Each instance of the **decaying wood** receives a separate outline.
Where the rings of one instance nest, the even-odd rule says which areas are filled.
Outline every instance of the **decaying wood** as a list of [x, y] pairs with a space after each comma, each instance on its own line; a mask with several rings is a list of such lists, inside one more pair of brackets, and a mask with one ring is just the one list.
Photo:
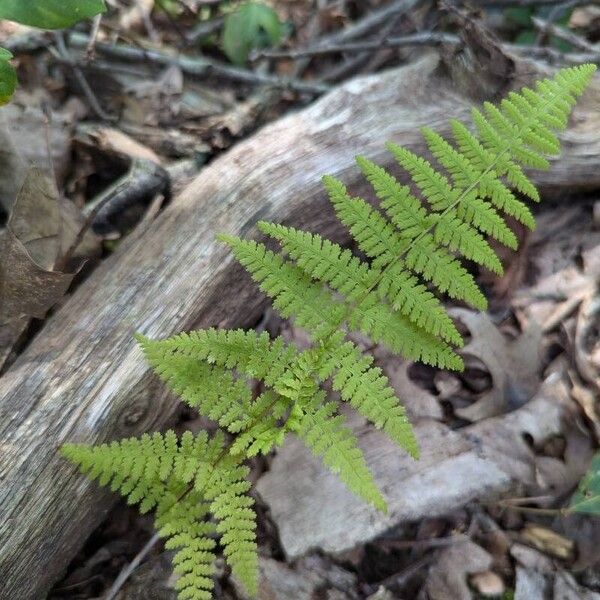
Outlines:
[[[423, 151], [418, 126], [446, 127], [449, 117], [464, 119], [468, 116], [469, 99], [444, 76], [435, 53], [411, 66], [346, 83], [306, 109], [270, 125], [213, 162], [152, 225], [136, 232], [85, 282], [49, 322], [0, 382], [0, 599], [42, 598], [115, 500], [111, 494], [86, 481], [56, 453], [64, 441], [99, 442], [165, 426], [178, 404], [151, 375], [131, 336], [136, 331], [159, 338], [193, 326], [247, 326], [258, 316], [264, 301], [225, 248], [214, 241], [215, 232], [223, 231], [245, 236], [254, 234], [257, 219], [270, 219], [318, 230], [339, 239], [345, 239], [325, 201], [319, 177], [326, 172], [340, 176], [355, 192], [361, 190], [353, 158], [358, 151], [390, 167], [390, 158], [383, 149], [384, 140], [393, 139], [417, 151]], [[564, 156], [549, 173], [535, 174], [535, 179], [550, 194], [600, 187], [600, 141], [599, 112], [600, 86], [595, 87], [581, 105], [565, 138], [568, 142]], [[527, 67], [529, 76], [540, 75], [534, 66]]]

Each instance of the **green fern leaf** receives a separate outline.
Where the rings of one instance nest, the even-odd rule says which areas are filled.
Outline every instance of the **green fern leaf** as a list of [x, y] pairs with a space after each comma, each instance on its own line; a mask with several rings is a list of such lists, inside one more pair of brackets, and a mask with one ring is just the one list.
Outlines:
[[388, 381], [379, 368], [372, 367], [373, 360], [372, 356], [364, 356], [352, 342], [341, 343], [339, 339], [324, 355], [319, 376], [324, 379], [331, 377], [333, 389], [339, 392], [342, 399], [348, 403], [378, 428], [382, 429], [388, 436], [400, 446], [406, 449], [411, 456], [418, 457], [419, 452], [414, 433], [403, 408]]
[[395, 261], [405, 248], [404, 244], [395, 231], [394, 227], [387, 222], [382, 215], [362, 199], [350, 197], [345, 186], [338, 180], [330, 176], [326, 176], [322, 180], [339, 219], [349, 230], [362, 251], [369, 257], [374, 259], [373, 267], [383, 267]]
[[179, 576], [175, 583], [179, 600], [209, 600], [213, 597], [214, 579], [216, 572], [214, 564], [216, 543], [212, 536], [216, 533], [214, 524], [206, 521], [210, 507], [199, 494], [192, 492], [180, 498], [172, 498], [157, 510], [155, 525], [160, 536], [167, 539], [164, 546], [168, 550], [177, 550], [173, 560], [174, 573]]
[[335, 290], [341, 293], [350, 301], [355, 301], [367, 296], [380, 274], [377, 270], [373, 270], [365, 263], [352, 254], [351, 250], [344, 250], [338, 245], [317, 235], [276, 224], [262, 222], [258, 224], [260, 230], [280, 242], [283, 249], [305, 273], [314, 279], [328, 284]]
[[354, 435], [351, 430], [343, 425], [344, 418], [337, 414], [337, 404], [333, 402], [324, 402], [324, 393], [320, 393], [303, 408], [304, 413], [297, 426], [297, 434], [316, 455], [322, 457], [325, 465], [338, 475], [351, 491], [383, 512], [387, 512], [387, 505], [375, 483]]
[[252, 391], [247, 381], [235, 377], [231, 370], [200, 361], [192, 354], [174, 350], [174, 344], [151, 340], [142, 336], [136, 336], [147, 359], [161, 379], [191, 407], [198, 409], [199, 413], [217, 422], [222, 427], [233, 433], [238, 433], [249, 419]]
[[399, 311], [419, 327], [439, 338], [462, 348], [463, 340], [453, 322], [437, 297], [432, 293], [413, 275], [404, 268], [403, 262], [399, 261], [385, 270], [378, 286], [378, 291], [381, 297], [389, 299], [394, 309]]
[[401, 240], [411, 240], [426, 230], [430, 225], [427, 212], [418, 199], [413, 196], [407, 186], [403, 186], [390, 174], [384, 169], [363, 157], [359, 156], [356, 160], [361, 170], [372, 186], [384, 209], [397, 229]]
[[274, 307], [286, 318], [294, 317], [298, 325], [310, 331], [315, 339], [327, 336], [336, 330], [344, 314], [344, 307], [320, 286], [312, 283], [302, 271], [292, 263], [284, 261], [281, 257], [265, 248], [262, 244], [221, 235], [220, 239], [229, 245], [240, 262], [251, 274], [254, 280], [260, 284], [260, 289], [273, 300]]
[[210, 501], [210, 512], [218, 521], [216, 529], [220, 536], [220, 541], [224, 548], [224, 555], [234, 574], [243, 585], [250, 595], [255, 596], [258, 588], [258, 563], [256, 539], [256, 515], [252, 508], [254, 501], [247, 493], [252, 485], [246, 480], [249, 471], [248, 467], [239, 465], [239, 458], [229, 455], [214, 472], [206, 487], [206, 496]]
[[400, 146], [391, 142], [387, 142], [386, 147], [395, 158], [400, 165], [411, 175], [413, 181], [418, 188], [429, 203], [433, 210], [442, 210], [446, 208], [456, 201], [457, 196], [457, 192], [449, 183], [447, 179], [433, 168], [430, 163], [423, 158]]
[[450, 297], [466, 301], [479, 310], [487, 310], [487, 300], [477, 285], [472, 275], [462, 266], [460, 262], [444, 249], [439, 247], [430, 233], [417, 240], [416, 239], [406, 256], [406, 263], [414, 271], [422, 275], [426, 281], [431, 281], [441, 293], [447, 293]]
[[151, 347], [143, 336], [137, 336], [139, 340], [156, 352], [165, 356], [180, 355], [228, 369], [234, 369], [253, 379], [264, 380], [267, 385], [272, 385], [290, 366], [298, 352], [294, 346], [287, 344], [280, 338], [271, 339], [266, 331], [259, 334], [254, 331], [234, 330], [222, 330], [211, 328], [176, 335], [165, 340], [151, 341]]

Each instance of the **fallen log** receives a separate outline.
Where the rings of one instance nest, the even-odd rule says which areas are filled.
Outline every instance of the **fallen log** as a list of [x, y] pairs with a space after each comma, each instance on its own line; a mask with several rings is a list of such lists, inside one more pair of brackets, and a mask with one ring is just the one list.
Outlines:
[[[209, 326], [245, 326], [259, 316], [264, 300], [224, 247], [214, 241], [216, 231], [253, 236], [258, 219], [270, 219], [316, 230], [343, 241], [345, 236], [327, 205], [320, 183], [320, 175], [328, 172], [341, 178], [357, 193], [363, 188], [352, 158], [358, 151], [389, 167], [391, 162], [382, 145], [390, 138], [420, 153], [424, 150], [418, 127], [446, 128], [448, 118], [466, 119], [471, 101], [441, 70], [438, 55], [432, 53], [410, 66], [348, 82], [309, 107], [269, 125], [209, 165], [157, 220], [143, 231], [136, 231], [76, 292], [54, 316], [0, 382], [0, 599], [42, 599], [116, 498], [83, 478], [56, 453], [64, 441], [99, 442], [160, 428], [169, 422], [178, 403], [152, 376], [131, 336], [137, 331], [158, 338], [186, 328]], [[600, 86], [598, 82], [577, 109], [571, 129], [565, 134], [565, 153], [550, 172], [534, 175], [548, 196], [600, 187], [600, 171], [597, 166], [600, 151]], [[540, 69], [530, 63], [516, 70], [523, 81], [540, 75]]]

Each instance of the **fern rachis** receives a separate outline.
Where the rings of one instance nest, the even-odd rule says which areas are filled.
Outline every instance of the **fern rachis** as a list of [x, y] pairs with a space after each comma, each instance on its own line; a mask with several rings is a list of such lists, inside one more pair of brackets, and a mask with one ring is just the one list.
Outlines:
[[[280, 245], [276, 252], [259, 242], [221, 236], [284, 317], [291, 317], [310, 334], [312, 345], [304, 351], [264, 333], [208, 329], [159, 341], [137, 338], [147, 358], [162, 380], [190, 405], [219, 425], [216, 435], [186, 433], [179, 439], [171, 432], [95, 446], [66, 445], [62, 452], [88, 475], [139, 504], [142, 511], [155, 510], [157, 527], [170, 548], [178, 549], [174, 561], [180, 598], [203, 599], [211, 596], [216, 538], [220, 539], [227, 562], [251, 594], [257, 591], [257, 566], [255, 524], [246, 458], [268, 452], [283, 441], [287, 432], [295, 432], [353, 492], [383, 511], [386, 506], [355, 438], [338, 411], [339, 402], [328, 397], [322, 386], [328, 381], [341, 398], [413, 456], [419, 456], [417, 443], [403, 408], [384, 374], [346, 336], [356, 330], [409, 358], [443, 368], [462, 369], [462, 360], [455, 351], [463, 342], [441, 301], [445, 295], [484, 310], [487, 302], [460, 256], [500, 274], [503, 266], [485, 237], [489, 236], [514, 249], [518, 241], [502, 215], [510, 215], [531, 228], [535, 225], [531, 212], [510, 188], [537, 202], [540, 195], [521, 167], [547, 168], [545, 153], [556, 153], [560, 147], [550, 128], [564, 128], [576, 97], [582, 93], [596, 67], [587, 65], [559, 71], [555, 78], [538, 83], [537, 88], [510, 93], [498, 106], [486, 103], [481, 111], [473, 109], [474, 132], [456, 121], [451, 123], [453, 143], [426, 127], [421, 131], [438, 167], [392, 142], [387, 147], [413, 183], [405, 186], [383, 168], [360, 156], [356, 162], [380, 201], [378, 207], [350, 195], [342, 182], [328, 176], [323, 181], [338, 218], [348, 229], [367, 260], [318, 235], [271, 223], [259, 223], [260, 231]], [[263, 386], [260, 395], [253, 394], [255, 381]]]

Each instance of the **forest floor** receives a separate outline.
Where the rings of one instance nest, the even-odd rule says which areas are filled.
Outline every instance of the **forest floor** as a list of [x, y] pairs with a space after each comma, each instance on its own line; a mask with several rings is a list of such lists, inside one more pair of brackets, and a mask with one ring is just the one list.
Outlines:
[[[485, 598], [600, 600], [600, 519], [563, 511], [600, 444], [600, 196], [593, 193], [555, 199], [536, 210], [538, 226], [534, 234], [515, 229], [522, 244], [519, 253], [504, 255], [505, 277], [478, 276], [491, 301], [489, 313], [477, 314], [457, 305], [451, 309], [468, 342], [462, 352], [467, 368], [461, 375], [440, 372], [391, 356], [383, 348], [369, 347], [410, 412], [422, 445], [422, 458], [414, 463], [353, 415], [348, 415], [391, 506], [389, 515], [379, 515], [359, 503], [292, 438], [271, 457], [253, 461], [251, 478], [256, 482], [263, 600], [420, 599], [435, 600]], [[308, 104], [350, 78], [411, 62], [429, 47], [456, 48], [468, 17], [498, 36], [497, 46], [556, 64], [600, 59], [600, 9], [591, 2], [501, 2], [460, 18], [428, 1], [277, 0], [271, 3], [286, 27], [279, 50], [254, 50], [244, 64], [233, 66], [222, 51], [221, 37], [228, 4], [195, 0], [118, 2], [94, 31], [88, 25], [52, 35], [0, 23], [1, 42], [17, 56], [21, 85], [13, 103], [5, 108], [3, 157], [11, 168], [0, 168], [1, 203], [6, 220], [12, 208], [11, 196], [24, 164], [33, 163], [52, 171], [65, 200], [59, 212], [33, 198], [21, 200], [20, 215], [38, 264], [73, 274], [66, 281], [44, 280], [37, 283], [43, 290], [29, 318], [0, 322], [0, 367], [5, 373], [44, 325], [43, 313], [70, 294], [138, 228], [144, 227], [210, 162], [267, 123]], [[120, 502], [108, 515], [50, 593], [49, 599], [175, 599], [169, 554], [155, 538], [151, 519]], [[255, 327], [304, 344], [304, 334], [267, 310]], [[243, 593], [221, 564], [216, 597], [244, 599]], [[208, 428], [212, 425], [183, 408], [174, 425], [179, 430]], [[39, 276], [23, 270], [17, 276]]]

